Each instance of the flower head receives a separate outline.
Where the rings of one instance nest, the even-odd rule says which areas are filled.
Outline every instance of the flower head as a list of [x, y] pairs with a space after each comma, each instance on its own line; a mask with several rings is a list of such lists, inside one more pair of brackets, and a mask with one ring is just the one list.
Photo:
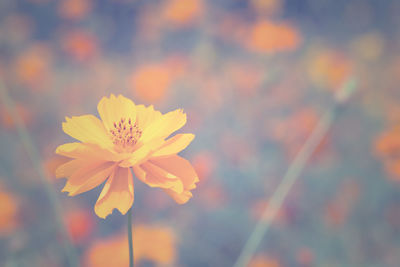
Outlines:
[[62, 191], [67, 191], [71, 197], [95, 188], [105, 181], [105, 184], [95, 205], [95, 211], [98, 216], [103, 218], [112, 213], [113, 209], [117, 209], [124, 215], [132, 205], [134, 200], [134, 186], [131, 168], [137, 178], [151, 187], [157, 187], [161, 188], [180, 204], [187, 202], [192, 196], [191, 190], [195, 188], [198, 177], [191, 164], [185, 159], [176, 154], [181, 151], [194, 139], [194, 134], [177, 134], [172, 137], [168, 138], [171, 134], [182, 127], [186, 122], [186, 114], [180, 109], [163, 114], [150, 106], [136, 105], [129, 99], [121, 95], [117, 97], [111, 94], [109, 98], [103, 97], [98, 105], [98, 110], [101, 120], [92, 115], [77, 116], [66, 119], [62, 126], [65, 133], [82, 142], [67, 143], [56, 148], [56, 153], [71, 159], [56, 169], [56, 178], [67, 178], [67, 182]]

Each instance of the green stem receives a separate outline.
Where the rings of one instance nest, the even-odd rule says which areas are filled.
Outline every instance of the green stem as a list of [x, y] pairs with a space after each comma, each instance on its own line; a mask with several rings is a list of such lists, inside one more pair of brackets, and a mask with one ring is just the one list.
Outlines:
[[323, 116], [289, 167], [281, 182], [268, 201], [268, 206], [264, 209], [262, 217], [259, 220], [250, 236], [246, 242], [239, 256], [234, 265], [234, 267], [238, 267], [247, 266], [258, 246], [269, 229], [277, 213], [283, 204], [286, 197], [303, 170], [307, 162], [315, 150], [327, 133], [333, 122], [338, 110], [338, 107], [349, 98], [354, 91], [357, 83], [353, 80], [349, 80], [340, 90], [334, 106]]
[[28, 157], [31, 161], [33, 166], [38, 174], [42, 184], [43, 184], [45, 191], [49, 200], [56, 224], [57, 230], [61, 233], [63, 246], [66, 254], [69, 266], [78, 266], [78, 260], [65, 225], [62, 218], [61, 210], [61, 206], [57, 197], [53, 189], [48, 181], [47, 175], [43, 170], [39, 153], [34, 143], [29, 134], [23, 121], [16, 110], [14, 101], [9, 95], [6, 87], [2, 79], [0, 77], [0, 100], [10, 114], [15, 124], [16, 129], [22, 145], [25, 149]]
[[134, 262], [133, 247], [133, 243], [132, 226], [132, 206], [127, 213], [128, 219], [128, 234], [129, 252], [129, 266], [132, 267], [134, 266]]

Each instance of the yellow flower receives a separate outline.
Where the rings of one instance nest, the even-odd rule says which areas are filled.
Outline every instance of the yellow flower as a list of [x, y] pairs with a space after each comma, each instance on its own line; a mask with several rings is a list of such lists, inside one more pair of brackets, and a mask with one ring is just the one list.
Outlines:
[[194, 134], [177, 134], [172, 137], [168, 138], [171, 134], [182, 127], [186, 122], [186, 114], [179, 109], [163, 114], [150, 106], [136, 105], [129, 99], [121, 95], [115, 97], [112, 93], [109, 98], [103, 97], [98, 105], [98, 110], [101, 120], [92, 115], [86, 115], [67, 118], [63, 125], [63, 131], [80, 142], [69, 143], [59, 146], [56, 150], [57, 154], [71, 158], [71, 160], [57, 168], [56, 173], [57, 178], [67, 177], [67, 182], [62, 191], [68, 192], [72, 196], [91, 190], [106, 181], [95, 206], [95, 212], [99, 217], [104, 218], [112, 213], [113, 209], [118, 209], [123, 215], [127, 212], [134, 202], [134, 188], [131, 168], [137, 178], [151, 187], [157, 187], [161, 188], [180, 204], [187, 202], [192, 196], [191, 190], [195, 188], [198, 177], [191, 164], [185, 159], [176, 154], [181, 151], [194, 139]]

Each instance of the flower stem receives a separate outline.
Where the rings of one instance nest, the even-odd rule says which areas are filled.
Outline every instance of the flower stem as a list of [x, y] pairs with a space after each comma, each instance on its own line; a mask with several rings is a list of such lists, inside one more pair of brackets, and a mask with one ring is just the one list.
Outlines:
[[50, 203], [51, 209], [56, 223], [57, 231], [62, 235], [62, 243], [66, 256], [68, 262], [68, 266], [79, 266], [75, 250], [72, 244], [72, 242], [62, 218], [62, 210], [60, 202], [56, 196], [47, 176], [42, 167], [42, 160], [36, 147], [23, 121], [16, 110], [14, 101], [8, 93], [8, 91], [2, 79], [0, 77], [0, 101], [12, 117], [19, 137], [22, 145], [26, 149], [27, 155], [36, 171], [44, 188]]
[[128, 234], [129, 252], [129, 266], [132, 267], [134, 266], [134, 262], [133, 247], [133, 243], [132, 226], [132, 206], [127, 213], [128, 219]]
[[330, 128], [338, 112], [339, 107], [349, 98], [354, 91], [357, 83], [352, 79], [351, 79], [345, 83], [337, 95], [335, 101], [334, 106], [329, 110], [322, 117], [317, 125], [289, 167], [281, 182], [268, 201], [268, 205], [264, 210], [262, 215], [244, 246], [239, 256], [234, 265], [234, 267], [243, 267], [248, 265], [258, 246], [269, 229], [290, 190], [300, 175], [306, 165], [307, 162]]

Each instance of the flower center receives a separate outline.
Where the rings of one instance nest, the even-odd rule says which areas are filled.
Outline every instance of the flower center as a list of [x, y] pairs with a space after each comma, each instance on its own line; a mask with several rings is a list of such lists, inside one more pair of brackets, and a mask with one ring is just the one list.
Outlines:
[[137, 142], [141, 136], [142, 132], [139, 128], [136, 122], [134, 123], [133, 124], [130, 117], [127, 121], [125, 118], [121, 118], [119, 122], [114, 122], [113, 125], [114, 126], [110, 131], [112, 140], [114, 145], [116, 145], [117, 150], [125, 151], [128, 149], [133, 147]]

